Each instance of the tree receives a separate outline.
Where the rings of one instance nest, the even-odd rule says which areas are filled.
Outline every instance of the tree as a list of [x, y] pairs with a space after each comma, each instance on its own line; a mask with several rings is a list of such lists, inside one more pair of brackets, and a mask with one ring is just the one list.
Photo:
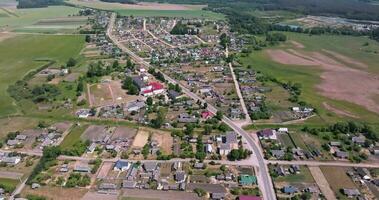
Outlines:
[[90, 35], [86, 35], [85, 37], [85, 41], [88, 43], [91, 42], [91, 36]]
[[153, 105], [153, 101], [152, 97], [148, 97], [146, 100], [146, 104], [149, 106], [152, 106]]
[[186, 124], [185, 127], [184, 133], [187, 135], [192, 136], [193, 134], [194, 128], [195, 128], [193, 124]]
[[69, 59], [66, 64], [67, 67], [72, 67], [76, 65], [77, 63], [77, 61], [73, 58], [72, 57], [70, 58]]
[[215, 117], [216, 119], [221, 120], [222, 120], [223, 116], [223, 113], [221, 111], [217, 111]]

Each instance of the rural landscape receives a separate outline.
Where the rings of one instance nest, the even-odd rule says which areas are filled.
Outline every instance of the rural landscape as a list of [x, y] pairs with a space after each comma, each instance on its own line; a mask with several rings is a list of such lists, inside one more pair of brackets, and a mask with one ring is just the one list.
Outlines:
[[0, 0], [0, 199], [37, 200], [175, 200], [179, 198], [185, 200], [323, 200], [348, 199], [371, 200], [379, 199], [379, 1], [374, 0], [102, 0]]

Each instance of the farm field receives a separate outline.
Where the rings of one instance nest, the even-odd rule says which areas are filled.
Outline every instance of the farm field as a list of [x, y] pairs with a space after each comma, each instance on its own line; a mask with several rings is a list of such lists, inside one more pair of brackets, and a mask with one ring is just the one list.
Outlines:
[[80, 6], [100, 9], [116, 11], [119, 15], [126, 16], [131, 16], [129, 15], [138, 16], [150, 16], [173, 17], [195, 18], [198, 17], [203, 18], [222, 19], [225, 17], [221, 14], [220, 14], [209, 11], [201, 10], [206, 5], [193, 5], [157, 3], [140, 3], [135, 5], [114, 3], [109, 3], [101, 2], [97, 0], [88, 1], [76, 0], [70, 0], [68, 3]]
[[84, 40], [84, 36], [62, 36], [52, 35], [48, 36], [36, 35], [31, 35], [27, 37], [17, 36], [0, 42], [0, 55], [2, 55], [2, 59], [0, 61], [0, 94], [2, 98], [0, 100], [0, 116], [9, 115], [14, 114], [18, 112], [17, 106], [12, 98], [8, 95], [7, 90], [8, 86], [21, 79], [31, 70], [36, 69], [47, 62], [37, 61], [38, 59], [51, 60], [55, 60], [59, 64], [65, 63], [70, 57], [76, 57], [79, 53], [83, 46]]
[[[51, 6], [47, 8], [41, 8], [21, 9], [17, 9], [7, 8], [7, 11], [11, 12], [12, 15], [8, 13], [8, 16], [4, 17], [0, 17], [0, 28], [6, 28], [7, 30], [20, 29], [20, 30], [25, 27], [31, 26], [37, 23], [41, 20], [61, 18], [66, 17], [69, 15], [73, 15], [78, 13], [79, 9], [74, 7], [62, 6]], [[0, 12], [0, 14], [2, 13], [4, 12]]]
[[[377, 53], [379, 50], [379, 44], [365, 37], [337, 36], [330, 36], [326, 35], [318, 36], [309, 36], [304, 34], [286, 33], [288, 37], [289, 42], [268, 50], [258, 52], [254, 52], [247, 57], [241, 57], [240, 59], [244, 65], [252, 65], [254, 69], [261, 71], [267, 75], [275, 77], [279, 80], [285, 82], [301, 83], [302, 87], [302, 93], [299, 98], [310, 104], [316, 108], [320, 117], [314, 117], [307, 120], [306, 122], [318, 124], [326, 122], [331, 123], [343, 119], [356, 119], [372, 123], [376, 123], [379, 119], [378, 107], [379, 103], [371, 96], [378, 92], [373, 86], [377, 81], [376, 77], [379, 75], [379, 69], [375, 63], [379, 62], [379, 57]], [[358, 84], [356, 79], [360, 79], [368, 80], [363, 84]]]
[[29, 194], [43, 196], [49, 199], [67, 200], [74, 199], [79, 199], [84, 196], [88, 189], [84, 188], [67, 188], [59, 187], [45, 186], [38, 189], [39, 190], [34, 190], [29, 187], [25, 187], [21, 193], [21, 197], [25, 197]]

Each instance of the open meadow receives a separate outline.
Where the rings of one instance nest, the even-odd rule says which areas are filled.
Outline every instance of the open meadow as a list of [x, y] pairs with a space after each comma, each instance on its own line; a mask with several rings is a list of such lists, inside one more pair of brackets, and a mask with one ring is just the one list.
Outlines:
[[261, 51], [254, 52], [248, 56], [239, 58], [243, 64], [250, 65], [255, 69], [284, 82], [300, 83], [302, 86], [302, 92], [300, 99], [310, 104], [317, 109], [319, 116], [308, 119], [307, 122], [318, 123], [328, 122], [328, 123], [337, 121], [341, 119], [352, 119], [374, 123], [379, 121], [379, 102], [377, 98], [379, 91], [377, 87], [379, 84], [379, 69], [377, 64], [379, 61], [379, 43], [364, 37], [342, 36], [335, 36], [323, 35], [319, 36], [294, 33], [286, 33], [288, 40], [286, 43]]
[[46, 61], [37, 61], [40, 60], [52, 60], [56, 61], [58, 65], [65, 63], [71, 57], [76, 57], [83, 47], [84, 40], [84, 36], [52, 35], [47, 36], [45, 35], [29, 35], [25, 37], [21, 35], [4, 40], [0, 44], [0, 53], [1, 57], [0, 64], [0, 94], [2, 98], [0, 100], [0, 116], [15, 114], [19, 111], [15, 102], [8, 94], [7, 89], [10, 85], [21, 79], [29, 72], [47, 63]]

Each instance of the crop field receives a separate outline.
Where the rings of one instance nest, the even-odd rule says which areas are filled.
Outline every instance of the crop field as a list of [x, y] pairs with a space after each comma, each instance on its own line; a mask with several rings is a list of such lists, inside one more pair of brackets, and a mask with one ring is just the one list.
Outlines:
[[[300, 99], [305, 101], [316, 108], [320, 117], [314, 117], [306, 121], [310, 123], [316, 123], [333, 122], [343, 119], [357, 119], [368, 122], [374, 123], [379, 120], [379, 102], [372, 97], [378, 94], [377, 88], [373, 85], [378, 85], [378, 80], [379, 69], [375, 63], [379, 62], [379, 43], [372, 41], [365, 37], [335, 36], [321, 35], [323, 36], [310, 36], [303, 34], [289, 33], [288, 38], [289, 42], [265, 51], [255, 52], [247, 57], [241, 57], [240, 60], [246, 65], [251, 64], [253, 68], [284, 82], [290, 81], [302, 84], [302, 92]], [[358, 80], [366, 80], [364, 83]]]
[[[8, 17], [0, 17], [0, 28], [4, 28], [12, 30], [15, 29], [21, 29], [25, 27], [31, 26], [37, 23], [41, 20], [52, 19], [66, 17], [69, 15], [77, 14], [80, 9], [72, 7], [64, 6], [51, 6], [47, 8], [42, 8], [20, 9], [15, 9], [7, 8], [7, 12], [8, 11], [14, 14], [11, 16], [8, 12]], [[4, 13], [4, 9], [0, 13]]]
[[225, 17], [221, 14], [209, 11], [201, 10], [206, 5], [186, 5], [182, 4], [150, 3], [141, 3], [133, 5], [128, 4], [110, 3], [101, 2], [97, 0], [86, 1], [78, 0], [70, 0], [69, 3], [80, 6], [95, 8], [105, 10], [109, 10], [116, 11], [119, 15], [126, 16], [131, 16], [129, 15], [138, 16], [149, 16], [172, 17], [197, 18], [223, 19]]
[[87, 17], [62, 17], [64, 18], [43, 19], [39, 20], [35, 23], [34, 24], [15, 29], [16, 32], [27, 32], [31, 33], [35, 32], [40, 33], [38, 32], [45, 33], [72, 33], [76, 31], [80, 26], [85, 25], [87, 21]]
[[31, 35], [27, 37], [17, 36], [0, 42], [0, 53], [1, 57], [0, 62], [0, 96], [2, 97], [0, 100], [0, 116], [9, 115], [14, 114], [18, 112], [17, 106], [12, 98], [8, 95], [7, 90], [8, 86], [23, 78], [28, 72], [47, 63], [45, 62], [35, 60], [40, 59], [48, 59], [57, 61], [60, 64], [64, 63], [71, 57], [76, 57], [82, 48], [84, 43], [84, 36], [63, 36], [53, 35], [49, 36], [35, 35]]

